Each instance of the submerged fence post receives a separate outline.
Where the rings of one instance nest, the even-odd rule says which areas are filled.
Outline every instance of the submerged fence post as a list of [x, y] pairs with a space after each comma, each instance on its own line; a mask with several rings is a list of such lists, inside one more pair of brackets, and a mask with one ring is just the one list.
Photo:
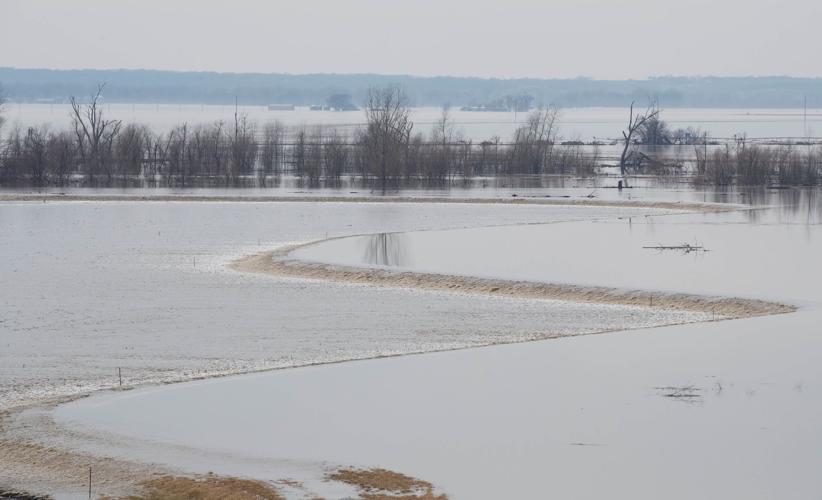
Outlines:
[[122, 378], [121, 369], [122, 368], [118, 367], [118, 374], [119, 382], [119, 386], [122, 387]]
[[88, 496], [89, 500], [91, 500], [92, 496], [92, 468], [93, 467], [89, 466], [88, 485]]

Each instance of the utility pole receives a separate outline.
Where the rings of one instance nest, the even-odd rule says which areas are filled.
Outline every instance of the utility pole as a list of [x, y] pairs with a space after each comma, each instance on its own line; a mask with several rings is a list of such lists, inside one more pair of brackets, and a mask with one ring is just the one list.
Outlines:
[[803, 135], [806, 137], [810, 136], [809, 135], [807, 125], [807, 97], [805, 94], [804, 98], [803, 115]]
[[235, 143], [236, 145], [238, 134], [238, 98], [235, 94], [235, 111], [234, 115], [235, 123]]

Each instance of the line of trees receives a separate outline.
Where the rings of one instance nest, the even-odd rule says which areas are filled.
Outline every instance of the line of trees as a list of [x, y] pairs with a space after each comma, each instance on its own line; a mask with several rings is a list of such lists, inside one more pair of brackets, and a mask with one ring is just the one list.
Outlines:
[[[506, 143], [498, 137], [479, 142], [465, 139], [455, 125], [447, 106], [430, 132], [416, 131], [410, 115], [408, 96], [397, 86], [370, 89], [364, 109], [367, 124], [351, 133], [324, 126], [295, 127], [276, 122], [259, 125], [236, 113], [232, 123], [219, 122], [199, 125], [182, 124], [161, 135], [141, 124], [127, 124], [108, 118], [99, 104], [104, 89], [101, 85], [85, 104], [71, 98], [72, 126], [67, 130], [53, 130], [46, 126], [2, 130], [2, 97], [0, 88], [0, 132], [5, 139], [0, 145], [0, 185], [80, 185], [264, 186], [285, 174], [297, 176], [311, 185], [336, 183], [344, 176], [355, 176], [374, 188], [386, 190], [413, 184], [441, 186], [478, 176], [561, 174], [583, 176], [595, 175], [602, 160], [597, 146], [584, 148], [581, 142], [557, 143], [560, 111], [552, 106], [534, 109]], [[717, 185], [820, 184], [822, 153], [812, 146], [765, 146], [742, 140], [708, 151], [709, 136], [697, 130], [671, 130], [653, 106], [636, 115], [632, 107], [619, 164], [621, 174], [670, 174], [682, 167], [654, 154], [653, 147], [671, 144], [693, 144], [696, 156], [694, 173], [698, 182]]]
[[6, 101], [6, 97], [4, 87], [0, 83], [0, 131], [1, 133], [4, 123], [5, 119], [3, 115], [5, 105]]
[[[673, 130], [661, 119], [658, 107], [652, 102], [644, 112], [634, 112], [634, 103], [631, 104], [627, 126], [623, 133], [623, 148], [620, 160], [620, 174], [624, 177], [629, 171], [663, 175], [674, 172], [680, 164], [659, 158], [654, 153], [656, 146], [678, 145], [694, 145], [695, 161], [694, 179], [697, 184], [721, 186], [739, 185], [746, 186], [765, 186], [772, 185], [795, 186], [817, 186], [822, 180], [822, 152], [809, 140], [804, 144], [757, 144], [748, 141], [745, 135], [737, 137], [732, 143], [718, 144], [709, 140], [707, 133], [690, 128]], [[647, 152], [639, 151], [638, 145], [644, 146]], [[721, 147], [708, 150], [708, 144]]]
[[11, 129], [6, 135], [0, 153], [0, 185], [129, 185], [137, 182], [176, 186], [264, 184], [273, 176], [292, 174], [312, 183], [335, 181], [346, 175], [358, 176], [375, 187], [383, 189], [396, 188], [409, 182], [440, 185], [480, 175], [536, 174], [553, 173], [592, 175], [598, 163], [598, 155], [583, 154], [581, 144], [555, 146], [559, 111], [553, 107], [534, 110], [525, 124], [516, 131], [510, 142], [504, 143], [498, 136], [478, 143], [462, 137], [453, 122], [448, 107], [429, 134], [414, 130], [408, 98], [401, 88], [394, 86], [369, 90], [365, 108], [366, 124], [352, 133], [344, 133], [331, 126], [290, 127], [276, 121], [261, 126], [240, 115], [235, 115], [234, 122], [176, 126], [166, 133], [158, 135], [145, 125], [124, 123], [107, 117], [100, 103], [105, 86], [100, 86], [86, 104], [71, 98], [71, 126], [69, 130], [53, 130], [47, 126]]
[[822, 184], [822, 151], [810, 144], [802, 145], [787, 145], [767, 146], [749, 143], [744, 136], [739, 138], [732, 144], [727, 144], [709, 153], [705, 149], [697, 147], [697, 169], [696, 182], [709, 185], [724, 186], [736, 185], [755, 186], [780, 185], [787, 186], [816, 186]]

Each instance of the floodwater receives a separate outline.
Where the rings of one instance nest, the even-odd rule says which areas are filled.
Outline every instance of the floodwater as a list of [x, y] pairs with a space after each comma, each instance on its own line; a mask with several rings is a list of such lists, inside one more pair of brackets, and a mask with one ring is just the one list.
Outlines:
[[[671, 108], [662, 110], [662, 117], [674, 128], [699, 127], [718, 138], [728, 138], [744, 133], [751, 137], [805, 137], [822, 130], [822, 110], [808, 110], [807, 115], [801, 109], [749, 109]], [[103, 110], [110, 118], [146, 124], [159, 132], [165, 132], [182, 123], [194, 124], [221, 121], [233, 123], [235, 107], [226, 105], [121, 104], [112, 103], [104, 106]], [[628, 110], [623, 108], [570, 108], [561, 110], [559, 134], [562, 140], [606, 141], [618, 139], [627, 119]], [[354, 128], [364, 123], [364, 113], [360, 111], [345, 112], [311, 111], [304, 107], [293, 111], [269, 111], [265, 106], [239, 106], [238, 111], [259, 123], [279, 120], [286, 124], [295, 126], [324, 124], [344, 128]], [[484, 112], [466, 112], [453, 109], [450, 116], [465, 138], [480, 141], [499, 136], [503, 141], [509, 139], [516, 128], [524, 122], [528, 113]], [[5, 114], [11, 125], [17, 123], [24, 127], [46, 123], [57, 129], [68, 127], [70, 123], [70, 108], [68, 104], [18, 104], [8, 104]], [[438, 107], [415, 108], [412, 115], [416, 131], [428, 133], [442, 113]]]
[[[763, 193], [759, 210], [721, 214], [659, 215], [590, 212], [584, 221], [553, 212], [560, 207], [545, 207], [549, 224], [501, 227], [422, 231], [378, 231], [382, 236], [345, 238], [304, 248], [302, 257], [347, 264], [394, 266], [426, 271], [746, 296], [782, 300], [801, 307], [797, 313], [760, 318], [661, 327], [621, 334], [602, 335], [303, 368], [97, 396], [60, 407], [53, 415], [62, 426], [118, 437], [97, 447], [117, 456], [139, 448], [143, 456], [190, 470], [226, 470], [269, 479], [280, 478], [271, 461], [314, 462], [386, 467], [432, 481], [454, 498], [774, 498], [814, 498], [822, 489], [822, 384], [822, 339], [817, 328], [822, 318], [820, 276], [820, 208], [816, 192]], [[399, 311], [410, 311], [399, 324], [423, 320], [444, 294], [416, 309], [416, 300], [388, 309], [387, 321]], [[711, 251], [687, 254], [641, 248], [647, 244], [673, 244], [699, 242]], [[489, 301], [468, 314], [487, 312], [480, 322], [493, 321], [504, 310]], [[451, 313], [448, 304], [445, 324], [460, 324], [469, 317]], [[374, 292], [381, 302], [391, 294], [382, 288]]]
[[[428, 273], [585, 285], [596, 285], [777, 300], [801, 301], [807, 298], [821, 299], [822, 265], [813, 265], [822, 253], [822, 234], [819, 230], [822, 212], [819, 199], [808, 199], [803, 203], [813, 203], [810, 211], [781, 207], [728, 213], [683, 214], [664, 217], [631, 216], [576, 222], [404, 233], [383, 233], [330, 240], [296, 250], [290, 255], [303, 260], [357, 267], [367, 266], [402, 269]], [[678, 246], [689, 244], [694, 250], [657, 250], [658, 246]]]
[[198, 377], [542, 338], [550, 334], [572, 334], [685, 321], [699, 316], [639, 309], [498, 299], [406, 290], [373, 290], [368, 287], [240, 274], [224, 269], [231, 259], [285, 245], [350, 234], [599, 218], [649, 212], [641, 209], [454, 204], [319, 203], [53, 202], [0, 204], [0, 273], [4, 286], [0, 290], [0, 408], [49, 397], [75, 395], [119, 384], [118, 368], [126, 385], [185, 380]]

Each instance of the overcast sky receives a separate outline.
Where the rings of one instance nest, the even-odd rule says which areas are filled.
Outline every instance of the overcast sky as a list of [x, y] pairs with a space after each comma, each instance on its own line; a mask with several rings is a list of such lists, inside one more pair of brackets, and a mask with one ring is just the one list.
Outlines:
[[582, 0], [546, 1], [506, 0], [292, 0], [288, 1], [216, 0], [0, 0], [0, 66], [60, 68], [139, 68], [241, 72], [330, 73], [361, 73], [560, 78], [586, 76], [601, 79], [642, 78], [661, 75], [710, 75], [731, 76], [764, 75], [822, 76], [818, 51], [822, 41], [822, 0]]

